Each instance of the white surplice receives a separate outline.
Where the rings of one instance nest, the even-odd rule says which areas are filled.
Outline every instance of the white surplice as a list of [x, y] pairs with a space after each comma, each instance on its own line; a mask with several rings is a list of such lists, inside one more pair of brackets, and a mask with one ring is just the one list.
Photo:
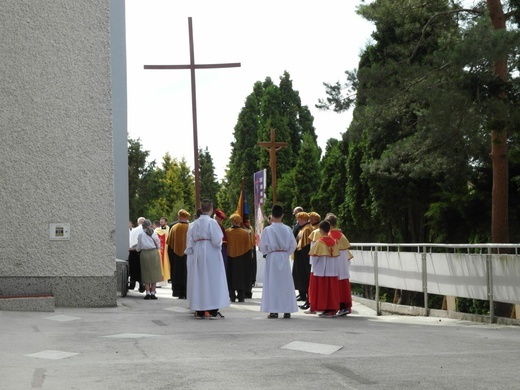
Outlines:
[[274, 223], [268, 226], [262, 231], [259, 244], [259, 250], [265, 255], [267, 255], [265, 263], [264, 281], [262, 293], [262, 298], [260, 310], [263, 312], [274, 313], [293, 313], [298, 311], [294, 283], [291, 271], [290, 256], [295, 251], [297, 244], [292, 229], [282, 223]]
[[226, 275], [221, 251], [221, 247], [223, 235], [220, 227], [216, 221], [209, 216], [203, 214], [189, 226], [187, 234], [187, 247], [185, 251], [187, 255], [187, 298], [190, 304], [190, 309], [196, 311], [204, 311], [217, 309], [229, 306], [230, 304]]

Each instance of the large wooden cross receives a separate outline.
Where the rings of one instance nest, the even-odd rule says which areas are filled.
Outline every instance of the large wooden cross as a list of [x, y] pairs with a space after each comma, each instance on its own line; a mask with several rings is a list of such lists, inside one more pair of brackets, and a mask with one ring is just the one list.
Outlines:
[[194, 164], [195, 186], [195, 204], [197, 210], [200, 206], [200, 191], [199, 172], [198, 149], [197, 121], [196, 98], [195, 69], [241, 67], [240, 63], [203, 64], [195, 64], [192, 23], [192, 18], [188, 16], [190, 55], [190, 64], [184, 65], [144, 65], [144, 69], [191, 69], [191, 83], [192, 105], [193, 130], [194, 150]]
[[269, 164], [271, 169], [272, 182], [273, 194], [273, 205], [276, 204], [276, 185], [277, 187], [276, 178], [276, 151], [282, 148], [287, 146], [289, 144], [286, 142], [275, 142], [275, 130], [271, 128], [271, 137], [270, 142], [258, 142], [258, 145], [268, 150], [270, 155], [270, 160]]

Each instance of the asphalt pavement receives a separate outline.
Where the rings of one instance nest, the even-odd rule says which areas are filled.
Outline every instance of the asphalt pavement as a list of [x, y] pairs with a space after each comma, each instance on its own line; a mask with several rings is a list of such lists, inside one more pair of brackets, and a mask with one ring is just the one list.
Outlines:
[[221, 310], [225, 318], [197, 320], [188, 308], [188, 301], [171, 297], [169, 285], [158, 289], [158, 300], [143, 300], [144, 295], [132, 290], [125, 298], [118, 297], [118, 306], [111, 308], [58, 308], [53, 312], [0, 311], [0, 389], [10, 390], [47, 389], [271, 389], [437, 389], [520, 389], [518, 370], [520, 366], [520, 327], [446, 319], [390, 315], [380, 316], [365, 306], [355, 302], [351, 315], [338, 318], [323, 318], [298, 312], [289, 319], [268, 319], [267, 314], [259, 312], [262, 288], [255, 288], [253, 298]]

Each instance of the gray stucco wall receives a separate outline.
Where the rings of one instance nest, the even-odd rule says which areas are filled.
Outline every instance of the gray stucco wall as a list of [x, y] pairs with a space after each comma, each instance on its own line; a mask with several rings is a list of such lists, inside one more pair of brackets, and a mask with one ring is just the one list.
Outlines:
[[115, 237], [116, 245], [116, 258], [124, 260], [128, 259], [129, 233], [128, 227], [129, 217], [128, 165], [127, 100], [126, 44], [125, 9], [125, 0], [110, 0], [110, 16], [112, 83], [113, 124], [114, 144], [115, 203], [116, 225]]
[[[0, 191], [0, 213], [2, 217], [2, 232], [0, 236], [0, 295], [19, 295], [37, 293], [53, 293], [58, 306], [112, 306], [116, 304], [115, 289], [114, 182], [109, 17], [109, 0], [76, 1], [62, 0], [35, 1], [31, 0], [1, 0], [0, 6], [0, 174], [2, 185]], [[70, 240], [50, 241], [50, 223], [70, 223]]]

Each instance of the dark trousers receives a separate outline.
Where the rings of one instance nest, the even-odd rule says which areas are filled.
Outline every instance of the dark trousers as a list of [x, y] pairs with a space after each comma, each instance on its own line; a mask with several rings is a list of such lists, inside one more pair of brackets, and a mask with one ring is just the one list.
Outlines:
[[141, 277], [140, 256], [140, 252], [136, 251], [129, 251], [128, 262], [129, 262], [130, 288], [131, 289], [135, 288], [135, 286], [136, 282], [140, 282]]
[[245, 297], [245, 291], [243, 290], [233, 290], [229, 289], [229, 294], [231, 302], [235, 302], [236, 298], [237, 299], [241, 302], [244, 301]]

